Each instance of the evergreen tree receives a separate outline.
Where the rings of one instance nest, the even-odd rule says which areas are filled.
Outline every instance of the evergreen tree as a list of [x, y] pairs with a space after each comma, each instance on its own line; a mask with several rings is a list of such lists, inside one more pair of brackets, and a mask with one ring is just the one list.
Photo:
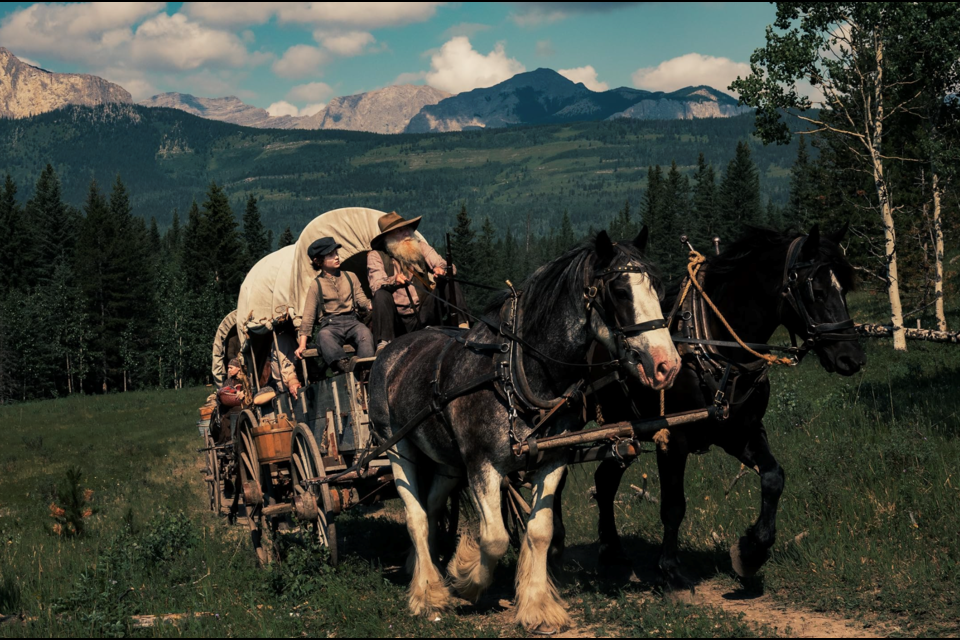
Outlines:
[[274, 237], [274, 233], [272, 229], [267, 231], [266, 235], [267, 245], [267, 253], [273, 253]]
[[28, 275], [25, 270], [25, 255], [29, 250], [30, 243], [22, 219], [23, 212], [16, 198], [17, 188], [11, 176], [7, 173], [3, 190], [0, 194], [0, 271], [8, 289], [20, 289], [25, 286]]
[[49, 163], [42, 172], [36, 183], [34, 196], [28, 201], [25, 212], [27, 223], [31, 228], [31, 245], [28, 258], [30, 262], [27, 278], [28, 284], [36, 284], [49, 278], [55, 264], [59, 262], [69, 262], [72, 258], [78, 224], [77, 215], [62, 201], [61, 186], [58, 176]]
[[762, 202], [760, 194], [758, 169], [752, 161], [748, 142], [742, 141], [737, 144], [735, 157], [729, 164], [720, 189], [721, 211], [718, 222], [718, 235], [728, 243], [742, 235], [745, 225], [760, 225], [764, 223]]
[[453, 257], [457, 265], [458, 271], [465, 275], [469, 279], [473, 279], [477, 270], [476, 239], [476, 233], [472, 228], [472, 222], [467, 211], [466, 205], [462, 202], [461, 209], [456, 218], [456, 224], [451, 239]]
[[235, 217], [224, 189], [212, 181], [203, 206], [201, 234], [207, 248], [206, 263], [210, 274], [217, 285], [220, 292], [229, 295], [236, 295], [247, 272], [245, 265], [246, 260], [239, 234]]
[[568, 211], [564, 208], [559, 232], [557, 236], [555, 254], [559, 255], [573, 247], [577, 240], [572, 225]]
[[647, 188], [644, 197], [644, 201], [642, 221], [647, 226], [650, 236], [648, 247], [648, 253], [657, 265], [663, 266], [672, 247], [671, 238], [673, 226], [672, 213], [665, 208], [665, 191], [666, 187], [661, 168], [658, 164], [656, 167], [649, 167]]
[[258, 206], [258, 199], [252, 193], [247, 199], [245, 212], [243, 218], [243, 239], [248, 257], [248, 268], [270, 252], [270, 245], [266, 231], [263, 226]]
[[76, 260], [77, 275], [85, 304], [87, 323], [95, 328], [87, 349], [88, 357], [96, 363], [96, 382], [91, 389], [105, 391], [109, 388], [109, 353], [115, 337], [108, 334], [108, 324], [112, 311], [111, 286], [119, 287], [123, 284], [115, 279], [111, 269], [113, 253], [118, 242], [118, 231], [106, 201], [94, 179], [89, 185], [87, 198], [83, 209], [85, 214], [81, 226], [79, 248]]
[[162, 248], [162, 238], [159, 232], [157, 222], [155, 217], [151, 217], [151, 222], [149, 232], [147, 238], [147, 248], [148, 254], [152, 257], [158, 256]]
[[208, 283], [207, 257], [202, 216], [198, 203], [194, 199], [188, 212], [188, 220], [183, 232], [181, 260], [186, 285], [190, 291], [197, 293]]
[[182, 232], [178, 210], [174, 209], [172, 216], [171, 226], [163, 237], [164, 247], [169, 254], [173, 256], [178, 256], [182, 249]]
[[792, 169], [788, 207], [788, 211], [792, 222], [798, 225], [803, 229], [808, 229], [816, 218], [815, 199], [816, 195], [815, 188], [815, 179], [813, 173], [813, 167], [809, 160], [805, 138], [802, 134], [799, 138], [797, 158]]
[[[618, 211], [611, 223], [607, 234], [612, 238], [619, 240], [624, 239], [631, 239], [636, 236], [638, 230], [637, 226], [632, 219], [629, 199], [625, 201], [623, 208]], [[569, 226], [569, 218], [567, 222]]]
[[278, 242], [278, 249], [287, 246], [294, 244], [296, 240], [288, 225], [284, 230], [279, 237]]
[[690, 217], [689, 212], [690, 205], [689, 182], [687, 178], [680, 173], [675, 161], [673, 161], [663, 186], [663, 207], [665, 224], [667, 232], [667, 240], [661, 264], [664, 273], [674, 277], [682, 277], [687, 260], [688, 250], [679, 244], [679, 239], [682, 234], [690, 235], [687, 228]]
[[712, 245], [712, 239], [719, 234], [718, 219], [718, 200], [715, 172], [713, 166], [706, 163], [703, 153], [699, 153], [697, 171], [694, 177], [694, 182], [692, 206], [692, 220], [690, 236], [694, 247], [703, 254]]

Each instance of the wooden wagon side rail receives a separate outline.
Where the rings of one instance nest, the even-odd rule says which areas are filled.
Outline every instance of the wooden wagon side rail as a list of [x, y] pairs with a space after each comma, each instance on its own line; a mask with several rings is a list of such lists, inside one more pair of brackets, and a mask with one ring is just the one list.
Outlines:
[[[960, 344], [960, 332], [939, 331], [930, 329], [921, 329], [905, 327], [903, 332], [906, 339], [919, 340], [942, 343]], [[889, 325], [869, 324], [856, 324], [857, 331], [862, 335], [870, 337], [891, 337], [893, 328]]]

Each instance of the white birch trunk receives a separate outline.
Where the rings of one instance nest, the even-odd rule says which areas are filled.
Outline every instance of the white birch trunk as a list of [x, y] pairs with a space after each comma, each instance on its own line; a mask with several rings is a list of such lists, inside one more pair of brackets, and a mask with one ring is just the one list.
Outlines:
[[[883, 67], [883, 43], [878, 37], [876, 48], [876, 83], [874, 92], [876, 115], [873, 124], [872, 135], [868, 135], [868, 143], [884, 229], [885, 243], [885, 260], [887, 265], [888, 293], [891, 312], [891, 320], [894, 349], [898, 351], [907, 351], [906, 342], [903, 327], [903, 315], [900, 297], [897, 267], [896, 238], [892, 206], [884, 174], [884, 167], [881, 154], [884, 118]], [[870, 117], [869, 111], [865, 116]]]
[[941, 200], [942, 191], [938, 181], [938, 175], [935, 171], [932, 176], [933, 196], [933, 220], [935, 247], [935, 312], [939, 331], [947, 331], [947, 326], [944, 307], [943, 277], [944, 279], [943, 264], [944, 248]]

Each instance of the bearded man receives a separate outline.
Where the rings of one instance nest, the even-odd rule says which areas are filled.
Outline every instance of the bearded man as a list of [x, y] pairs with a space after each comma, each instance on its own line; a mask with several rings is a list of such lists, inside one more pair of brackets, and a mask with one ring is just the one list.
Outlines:
[[[448, 267], [447, 263], [429, 244], [414, 233], [422, 217], [406, 220], [394, 211], [381, 217], [378, 222], [381, 233], [371, 241], [372, 250], [367, 255], [368, 278], [373, 299], [372, 331], [378, 351], [397, 336], [429, 326], [437, 326], [442, 323], [444, 311], [449, 311], [448, 323], [466, 328], [466, 317], [442, 302], [447, 301], [461, 309], [466, 309], [460, 287], [454, 281], [445, 279]], [[444, 278], [444, 286], [438, 287], [436, 278]]]

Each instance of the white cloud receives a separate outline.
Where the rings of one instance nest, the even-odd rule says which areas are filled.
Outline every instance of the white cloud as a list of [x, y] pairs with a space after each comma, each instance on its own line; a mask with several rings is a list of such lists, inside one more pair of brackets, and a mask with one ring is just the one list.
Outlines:
[[299, 114], [301, 116], [310, 116], [314, 115], [318, 113], [326, 108], [326, 103], [317, 103], [315, 104], [310, 104], [300, 109]]
[[709, 56], [696, 53], [690, 53], [662, 62], [658, 66], [638, 69], [632, 76], [633, 85], [637, 88], [655, 91], [673, 91], [687, 86], [706, 85], [725, 92], [732, 81], [739, 76], [747, 76], [750, 72], [750, 66], [746, 63], [733, 61], [727, 58]]
[[463, 22], [448, 28], [444, 31], [441, 37], [444, 39], [448, 39], [459, 36], [472, 37], [478, 33], [491, 29], [490, 25], [479, 23], [471, 23]]
[[112, 50], [132, 39], [132, 25], [163, 10], [166, 2], [93, 2], [88, 3], [54, 4], [36, 3], [8, 15], [0, 23], [0, 42], [13, 52], [78, 62], [110, 64]]
[[181, 11], [203, 22], [220, 26], [240, 26], [262, 24], [267, 22], [274, 14], [279, 3], [256, 2], [184, 2]]
[[571, 69], [561, 69], [557, 72], [563, 76], [576, 83], [582, 83], [589, 89], [595, 91], [606, 91], [610, 89], [608, 83], [599, 81], [597, 77], [597, 71], [590, 65]]
[[296, 106], [285, 101], [280, 101], [272, 104], [266, 109], [269, 115], [276, 117], [283, 116], [293, 116], [295, 117], [299, 115], [299, 110]]
[[102, 77], [111, 82], [118, 84], [131, 93], [134, 101], [140, 101], [160, 93], [156, 86], [149, 82], [139, 71], [122, 68], [112, 67], [108, 67], [96, 71], [95, 75]]
[[319, 103], [324, 101], [333, 96], [335, 92], [334, 89], [327, 84], [322, 82], [313, 82], [293, 87], [287, 94], [288, 99], [299, 102], [304, 102]]
[[319, 74], [320, 68], [330, 58], [320, 48], [302, 44], [290, 47], [284, 54], [282, 58], [273, 64], [272, 69], [279, 76], [287, 78], [301, 78]]
[[431, 69], [425, 76], [428, 85], [454, 94], [478, 88], [488, 87], [503, 81], [525, 70], [525, 66], [515, 59], [507, 57], [503, 44], [499, 42], [490, 54], [484, 55], [474, 50], [467, 37], [460, 36], [452, 39], [443, 45], [440, 50], [431, 56]]
[[41, 64], [34, 60], [21, 55], [15, 55], [19, 60], [25, 63], [39, 68], [43, 68]]
[[634, 2], [515, 2], [518, 11], [510, 14], [510, 18], [518, 25], [525, 27], [555, 22], [575, 14], [600, 13], [607, 13], [642, 3]]
[[241, 67], [251, 62], [245, 46], [236, 34], [208, 28], [190, 20], [182, 13], [171, 15], [161, 13], [138, 26], [130, 50], [133, 61], [145, 67], [191, 70], [207, 65]]
[[399, 74], [395, 80], [390, 85], [414, 84], [423, 82], [426, 79], [427, 73], [426, 71], [420, 71], [418, 72], [407, 72]]
[[314, 33], [314, 38], [328, 50], [335, 54], [346, 57], [359, 55], [370, 45], [376, 42], [374, 36], [368, 32], [360, 31], [352, 31], [344, 33], [333, 33], [319, 30]]
[[262, 3], [186, 2], [183, 7], [184, 12], [208, 24], [224, 26], [240, 26], [266, 23], [275, 16], [280, 23], [308, 24], [313, 26], [335, 25], [366, 29], [403, 25], [428, 20], [434, 16], [438, 7], [448, 3], [438, 2], [287, 2]]
[[289, 116], [296, 117], [300, 117], [313, 115], [323, 110], [327, 105], [323, 103], [309, 104], [301, 109], [286, 101], [279, 101], [272, 104], [266, 109], [269, 115], [275, 117]]

